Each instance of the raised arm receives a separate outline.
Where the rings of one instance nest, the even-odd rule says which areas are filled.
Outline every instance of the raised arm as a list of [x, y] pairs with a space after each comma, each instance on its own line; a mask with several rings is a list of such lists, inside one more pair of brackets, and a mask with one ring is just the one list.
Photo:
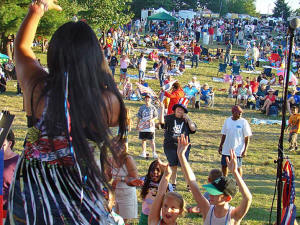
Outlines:
[[53, 0], [39, 0], [29, 6], [29, 10], [27, 15], [23, 21], [19, 30], [17, 34], [16, 39], [14, 44], [15, 50], [16, 70], [19, 82], [23, 90], [26, 91], [26, 87], [28, 83], [36, 76], [40, 75], [43, 70], [39, 63], [36, 59], [35, 55], [32, 49], [31, 50], [32, 43], [34, 39], [39, 22], [45, 11], [52, 9], [58, 10], [62, 10], [60, 6], [56, 5]]
[[201, 213], [203, 217], [205, 217], [210, 207], [210, 205], [208, 201], [201, 193], [198, 186], [196, 179], [196, 177], [189, 164], [185, 156], [185, 153], [189, 145], [188, 138], [189, 137], [186, 137], [182, 134], [180, 138], [178, 138], [178, 145], [177, 152], [178, 156], [184, 175], [184, 177], [186, 181], [190, 187], [195, 200], [196, 200], [198, 207], [201, 208]]
[[242, 199], [240, 203], [231, 213], [231, 217], [235, 219], [237, 221], [239, 221], [245, 216], [249, 209], [252, 201], [252, 196], [247, 186], [240, 175], [237, 169], [237, 158], [235, 153], [234, 150], [230, 150], [230, 158], [231, 158], [230, 162], [228, 158], [226, 158], [228, 168], [232, 173], [235, 178], [236, 181], [240, 191], [242, 195]]
[[151, 207], [150, 213], [148, 217], [148, 225], [157, 225], [159, 222], [160, 218], [160, 214], [163, 201], [168, 185], [172, 173], [169, 166], [167, 166], [164, 171], [164, 173], [159, 185], [158, 189], [157, 194]]

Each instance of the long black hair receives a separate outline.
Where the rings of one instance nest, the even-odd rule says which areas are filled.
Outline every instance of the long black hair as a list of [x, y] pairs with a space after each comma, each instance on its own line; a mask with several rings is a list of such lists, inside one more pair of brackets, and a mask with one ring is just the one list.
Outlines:
[[[141, 193], [140, 195], [143, 200], [144, 200], [149, 191], [151, 179], [151, 170], [152, 172], [154, 168], [157, 167], [159, 168], [159, 164], [158, 160], [154, 160], [150, 165], [148, 169], [147, 175], [145, 177], [144, 184], [142, 188], [141, 189]], [[163, 175], [162, 171], [161, 174], [160, 178], [158, 182], [159, 183]]]
[[[114, 95], [119, 101], [120, 108], [119, 119], [119, 124], [120, 138], [122, 138], [126, 128], [126, 116], [125, 105], [112, 77], [103, 53], [96, 36], [92, 29], [85, 22], [69, 22], [61, 26], [54, 34], [50, 42], [47, 57], [47, 62], [49, 70], [49, 74], [45, 79], [45, 87], [41, 96], [46, 96], [47, 102], [47, 108], [45, 112], [44, 123], [45, 130], [50, 138], [63, 134], [68, 135], [65, 108], [66, 77], [68, 76], [68, 99], [70, 107], [71, 131], [71, 135], [75, 153], [81, 170], [83, 175], [86, 175], [90, 182], [97, 187], [101, 184], [107, 187], [107, 182], [104, 175], [104, 168], [100, 171], [95, 159], [94, 154], [90, 149], [87, 139], [96, 142], [100, 150], [100, 165], [104, 165], [107, 160], [108, 149], [115, 155], [114, 149], [112, 148], [110, 134], [108, 126], [112, 111], [112, 104], [107, 96]], [[108, 105], [104, 99], [108, 98]]]

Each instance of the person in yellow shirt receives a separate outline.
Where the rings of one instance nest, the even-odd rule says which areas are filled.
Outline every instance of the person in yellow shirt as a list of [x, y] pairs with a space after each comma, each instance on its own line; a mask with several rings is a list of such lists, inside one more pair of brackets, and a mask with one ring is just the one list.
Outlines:
[[298, 146], [297, 145], [297, 136], [299, 132], [300, 134], [300, 114], [298, 114], [298, 108], [297, 106], [293, 106], [291, 110], [292, 111], [292, 115], [290, 117], [288, 121], [288, 125], [286, 129], [287, 131], [289, 128], [290, 133], [289, 134], [289, 138], [288, 140], [290, 145], [289, 150], [290, 151], [297, 150]]

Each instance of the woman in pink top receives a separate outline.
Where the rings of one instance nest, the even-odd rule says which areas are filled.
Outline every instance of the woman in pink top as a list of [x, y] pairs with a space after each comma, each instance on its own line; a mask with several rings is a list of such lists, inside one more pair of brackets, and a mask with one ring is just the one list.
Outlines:
[[127, 69], [130, 62], [130, 61], [127, 55], [125, 54], [123, 54], [120, 60], [120, 83], [123, 83], [125, 80], [127, 73]]
[[275, 103], [276, 99], [276, 96], [274, 94], [274, 89], [270, 88], [268, 91], [268, 95], [267, 95], [261, 100], [265, 100], [263, 107], [262, 106], [261, 110], [263, 113], [265, 110], [266, 114], [267, 115], [268, 115], [270, 106]]

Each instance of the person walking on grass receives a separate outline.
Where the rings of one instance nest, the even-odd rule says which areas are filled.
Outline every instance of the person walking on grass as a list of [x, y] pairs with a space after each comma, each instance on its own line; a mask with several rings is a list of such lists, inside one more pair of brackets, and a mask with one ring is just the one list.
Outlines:
[[[230, 161], [228, 157], [226, 160], [227, 166], [233, 175], [235, 179], [223, 176], [209, 184], [203, 185], [204, 189], [209, 193], [210, 200], [208, 201], [202, 194], [199, 189], [194, 172], [192, 170], [185, 156], [185, 154], [190, 144], [188, 138], [183, 135], [178, 139], [178, 145], [177, 152], [179, 160], [181, 164], [185, 179], [188, 184], [195, 199], [203, 217], [204, 225], [217, 225], [222, 224], [235, 225], [239, 225], [249, 210], [252, 200], [252, 196], [247, 186], [238, 171], [238, 164], [236, 155], [234, 150], [230, 149]], [[237, 207], [230, 206], [230, 203], [237, 193], [238, 189], [242, 195]]]
[[226, 161], [226, 158], [230, 159], [230, 151], [232, 148], [237, 156], [238, 167], [237, 169], [242, 177], [242, 158], [246, 156], [248, 147], [250, 141], [250, 137], [252, 134], [250, 126], [247, 120], [241, 118], [243, 111], [240, 106], [236, 105], [232, 107], [232, 116], [226, 119], [224, 124], [222, 130], [221, 129], [222, 136], [218, 152], [222, 155], [221, 162], [223, 176], [228, 176], [228, 169]]
[[293, 106], [291, 109], [292, 114], [289, 119], [288, 122], [288, 126], [286, 127], [286, 131], [288, 130], [290, 131], [289, 136], [289, 140], [288, 138], [289, 144], [289, 151], [297, 150], [298, 149], [297, 140], [297, 136], [300, 131], [300, 114], [298, 114], [298, 108], [297, 106]]
[[[164, 134], [164, 152], [166, 156], [172, 171], [171, 180], [172, 184], [175, 190], [176, 188], [177, 169], [180, 165], [176, 151], [177, 147], [177, 138], [182, 134], [186, 135], [188, 138], [190, 134], [195, 134], [197, 127], [195, 123], [191, 120], [187, 114], [188, 112], [187, 108], [188, 100], [185, 98], [180, 98], [178, 103], [174, 105], [172, 109], [173, 109], [174, 113], [169, 115], [164, 116], [164, 106], [165, 105], [161, 104], [160, 116], [159, 119], [161, 124], [165, 131]], [[191, 146], [189, 146], [186, 152], [186, 157], [188, 160]]]
[[137, 124], [137, 129], [139, 132], [139, 139], [142, 140], [142, 152], [140, 155], [141, 157], [146, 158], [147, 154], [146, 149], [146, 143], [149, 139], [151, 148], [152, 148], [153, 158], [157, 158], [158, 157], [156, 152], [155, 139], [155, 118], [156, 120], [158, 116], [157, 109], [151, 103], [152, 100], [150, 95], [148, 94], [147, 94], [144, 99], [145, 101], [145, 105], [142, 105], [139, 109], [137, 116], [138, 117]]

